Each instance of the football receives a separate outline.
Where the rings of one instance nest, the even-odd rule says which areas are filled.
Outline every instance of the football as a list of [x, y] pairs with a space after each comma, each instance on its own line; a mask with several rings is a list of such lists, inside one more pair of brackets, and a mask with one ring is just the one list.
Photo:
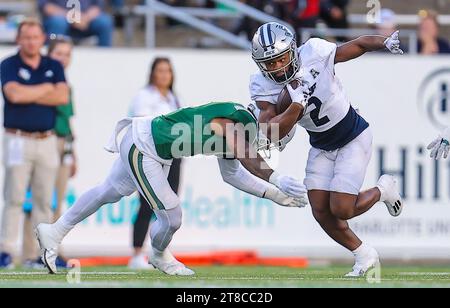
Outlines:
[[[277, 104], [275, 106], [277, 115], [282, 113], [291, 105], [292, 101], [288, 91], [287, 87], [285, 86], [280, 93], [277, 100]], [[289, 83], [291, 85], [293, 89], [296, 89], [299, 85], [300, 84], [299, 80], [295, 79]]]

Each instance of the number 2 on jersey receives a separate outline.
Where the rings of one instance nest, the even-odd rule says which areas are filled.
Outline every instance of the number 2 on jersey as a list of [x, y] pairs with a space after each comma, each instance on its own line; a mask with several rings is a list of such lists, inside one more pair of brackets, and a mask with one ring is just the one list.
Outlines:
[[318, 127], [319, 127], [326, 124], [330, 121], [327, 115], [321, 118], [319, 118], [321, 106], [322, 106], [322, 103], [317, 97], [313, 96], [308, 101], [308, 106], [313, 105], [316, 107], [315, 109], [310, 112], [310, 116], [314, 124]]

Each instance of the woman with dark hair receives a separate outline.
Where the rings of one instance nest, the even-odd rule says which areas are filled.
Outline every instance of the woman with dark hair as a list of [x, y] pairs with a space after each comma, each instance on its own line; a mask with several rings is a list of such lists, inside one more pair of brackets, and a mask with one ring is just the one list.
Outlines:
[[[174, 76], [173, 68], [169, 59], [162, 57], [158, 57], [154, 59], [151, 67], [148, 85], [139, 91], [132, 101], [130, 108], [130, 116], [135, 117], [150, 116], [154, 117], [174, 111], [180, 108], [179, 101], [173, 92]], [[133, 242], [134, 254], [129, 263], [129, 267], [133, 269], [150, 269], [153, 267], [148, 264], [148, 260], [146, 255], [143, 251], [143, 245], [147, 235], [151, 218], [153, 213], [151, 207], [144, 198], [140, 195], [140, 208], [134, 224], [133, 237]], [[173, 192], [178, 193], [181, 163], [181, 159], [174, 159], [168, 176], [168, 180]]]
[[418, 53], [424, 55], [443, 54], [450, 53], [450, 44], [444, 39], [439, 36], [440, 25], [439, 25], [437, 12], [430, 10], [420, 10], [418, 16], [419, 14], [420, 22], [418, 28], [418, 45], [417, 49]]

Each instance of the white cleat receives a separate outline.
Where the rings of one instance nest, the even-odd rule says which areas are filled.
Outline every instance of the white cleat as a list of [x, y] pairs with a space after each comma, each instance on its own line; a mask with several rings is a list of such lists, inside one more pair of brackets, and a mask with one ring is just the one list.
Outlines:
[[150, 264], [149, 264], [148, 260], [145, 255], [141, 254], [139, 255], [133, 256], [130, 260], [128, 264], [128, 268], [134, 270], [154, 270], [155, 268]]
[[40, 224], [35, 228], [35, 233], [40, 246], [41, 259], [44, 264], [47, 268], [50, 274], [54, 274], [57, 273], [56, 261], [58, 254], [57, 248], [59, 244], [54, 238], [53, 233], [52, 225], [48, 224]]
[[345, 277], [349, 278], [353, 278], [364, 277], [367, 272], [371, 269], [375, 267], [380, 265], [379, 257], [377, 251], [373, 248], [369, 248], [369, 250], [367, 254], [362, 258], [357, 259], [354, 266], [353, 265], [352, 271], [346, 274]]
[[175, 259], [169, 261], [163, 260], [163, 259], [152, 254], [149, 261], [155, 268], [168, 275], [177, 276], [190, 276], [195, 275], [194, 271], [188, 268], [182, 263]]
[[381, 194], [381, 199], [385, 203], [390, 214], [395, 217], [399, 216], [402, 212], [403, 208], [403, 203], [399, 191], [397, 187], [397, 181], [393, 176], [389, 175], [382, 175], [377, 182], [377, 186], [380, 190]]

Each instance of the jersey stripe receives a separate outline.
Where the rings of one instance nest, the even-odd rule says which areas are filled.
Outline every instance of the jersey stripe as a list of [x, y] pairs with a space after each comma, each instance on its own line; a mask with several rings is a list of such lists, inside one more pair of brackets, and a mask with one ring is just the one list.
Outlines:
[[135, 145], [133, 145], [130, 150], [128, 157], [129, 163], [134, 176], [138, 184], [141, 189], [142, 194], [145, 200], [151, 205], [153, 209], [165, 209], [161, 201], [157, 197], [150, 185], [147, 179], [143, 170], [142, 164], [143, 154], [138, 151]]

